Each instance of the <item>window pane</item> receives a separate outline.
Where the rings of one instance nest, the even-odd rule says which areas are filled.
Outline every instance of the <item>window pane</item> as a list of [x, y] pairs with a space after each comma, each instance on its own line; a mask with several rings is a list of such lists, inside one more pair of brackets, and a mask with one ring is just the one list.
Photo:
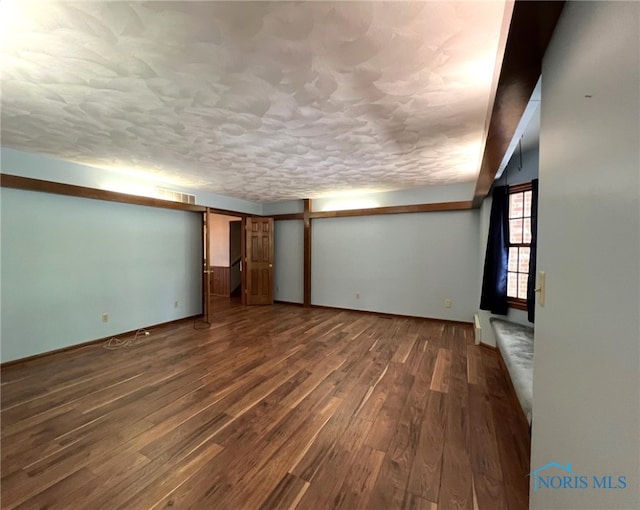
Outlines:
[[531, 220], [530, 218], [526, 218], [525, 220], [524, 218], [523, 238], [523, 242], [528, 244], [531, 243]]
[[527, 299], [527, 290], [528, 274], [524, 273], [518, 273], [518, 295], [517, 297], [521, 299]]
[[518, 292], [517, 291], [517, 273], [508, 272], [507, 292], [507, 296], [510, 297], [517, 297]]
[[510, 194], [509, 203], [509, 218], [519, 218], [523, 216], [523, 206], [524, 196], [523, 198], [524, 193], [516, 193]]
[[510, 243], [522, 243], [523, 223], [522, 218], [517, 220], [510, 220]]
[[524, 193], [524, 201], [523, 214], [526, 218], [531, 216], [531, 209], [532, 191], [527, 191], [525, 192]]
[[518, 267], [517, 271], [523, 273], [528, 273], [529, 267], [530, 252], [530, 248], [520, 248], [519, 251]]
[[514, 272], [518, 271], [518, 248], [516, 247], [510, 247], [509, 250], [508, 267], [508, 271], [510, 271]]

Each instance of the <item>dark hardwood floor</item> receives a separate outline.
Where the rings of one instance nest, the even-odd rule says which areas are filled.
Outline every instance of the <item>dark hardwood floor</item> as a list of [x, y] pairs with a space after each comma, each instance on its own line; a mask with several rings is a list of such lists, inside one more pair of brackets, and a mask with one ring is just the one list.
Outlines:
[[528, 508], [529, 432], [509, 396], [507, 382], [493, 351], [472, 345], [472, 326], [282, 305], [267, 307], [239, 307], [218, 305], [212, 328], [197, 331], [190, 322], [156, 329], [132, 347], [112, 351], [93, 345], [2, 368], [1, 405], [1, 508], [74, 508], [319, 509], [523, 509]]

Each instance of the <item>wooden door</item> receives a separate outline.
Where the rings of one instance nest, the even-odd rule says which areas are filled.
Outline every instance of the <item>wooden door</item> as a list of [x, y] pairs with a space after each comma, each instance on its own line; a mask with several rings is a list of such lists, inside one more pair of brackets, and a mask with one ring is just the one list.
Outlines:
[[242, 290], [242, 258], [243, 234], [242, 221], [240, 220], [229, 222], [229, 258], [230, 262], [229, 277], [229, 290], [230, 296], [237, 296]]
[[204, 247], [203, 270], [203, 312], [205, 321], [210, 324], [212, 321], [212, 306], [211, 304], [212, 290], [210, 274], [211, 264], [211, 214], [208, 209], [203, 215], [203, 241]]
[[246, 218], [245, 234], [246, 292], [246, 305], [262, 305], [273, 304], [273, 230], [274, 222], [273, 218], [251, 218]]

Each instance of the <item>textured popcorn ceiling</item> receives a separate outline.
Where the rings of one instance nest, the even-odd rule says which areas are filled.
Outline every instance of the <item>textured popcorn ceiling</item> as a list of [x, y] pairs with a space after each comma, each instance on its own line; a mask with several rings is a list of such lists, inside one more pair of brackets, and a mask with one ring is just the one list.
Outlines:
[[131, 169], [134, 173], [174, 184], [259, 201], [321, 196], [349, 190], [387, 190], [470, 181], [477, 177], [505, 2], [271, 2], [88, 2], [84, 3], [4, 1], [0, 30], [2, 80], [1, 145], [105, 168]]

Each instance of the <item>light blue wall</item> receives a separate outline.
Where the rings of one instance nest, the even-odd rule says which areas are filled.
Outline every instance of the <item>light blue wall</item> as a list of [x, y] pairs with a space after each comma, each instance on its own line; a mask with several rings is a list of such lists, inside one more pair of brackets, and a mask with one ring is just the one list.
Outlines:
[[311, 207], [313, 212], [320, 211], [354, 209], [395, 206], [472, 200], [475, 187], [475, 181], [455, 184], [373, 193], [363, 193], [352, 196], [347, 195], [334, 197], [317, 198], [312, 201]]
[[[315, 198], [311, 202], [311, 208], [312, 212], [354, 209], [365, 209], [379, 207], [397, 206], [458, 201], [467, 201], [472, 199], [475, 187], [475, 181], [448, 185], [434, 186], [393, 191], [347, 194], [330, 197]], [[262, 207], [262, 213], [266, 216], [280, 214], [302, 213], [304, 209], [303, 200], [289, 200], [287, 201], [264, 203]]]
[[303, 303], [304, 298], [303, 261], [304, 235], [304, 228], [302, 220], [275, 221], [274, 238], [274, 299], [276, 300], [294, 303]]
[[[479, 227], [479, 215], [477, 210], [464, 211], [336, 218], [314, 220], [312, 232], [312, 303], [318, 305], [471, 322], [477, 307], [478, 283], [479, 279], [477, 262]], [[453, 299], [453, 308], [444, 308], [444, 299]]]
[[301, 213], [304, 211], [304, 204], [303, 200], [286, 200], [288, 201], [271, 202], [262, 204], [262, 215], [268, 216], [280, 214], [284, 214]]
[[[538, 252], [538, 269], [546, 272], [546, 306], [537, 306], [533, 382], [532, 470], [553, 461], [571, 465], [572, 472], [589, 478], [589, 489], [546, 489], [530, 492], [532, 509], [640, 509], [640, 194], [640, 2], [567, 2], [543, 61], [542, 78]], [[628, 477], [625, 489], [596, 489], [591, 481], [593, 475], [601, 477]], [[548, 475], [567, 475], [563, 471], [549, 470]]]
[[[312, 304], [419, 316], [460, 320], [470, 322], [477, 305], [475, 297], [478, 292], [477, 258], [478, 246], [478, 213], [469, 211], [457, 213], [427, 213], [312, 220]], [[472, 199], [475, 182], [455, 185], [312, 199], [312, 211], [377, 207], [468, 200]], [[275, 222], [275, 255], [274, 294], [276, 300], [303, 303], [303, 223], [300, 219]], [[297, 200], [262, 204], [265, 215], [303, 212], [303, 201]], [[452, 298], [455, 305], [450, 309], [444, 308], [443, 301]], [[461, 264], [449, 273], [448, 266], [451, 262]], [[360, 299], [355, 298], [356, 291], [361, 293]], [[444, 269], [433, 264], [445, 264]]]
[[[193, 213], [2, 188], [0, 192], [1, 224], [1, 361], [8, 361], [152, 325], [201, 313], [201, 268], [202, 252], [201, 215]], [[109, 323], [102, 323], [102, 313], [109, 313]]]

